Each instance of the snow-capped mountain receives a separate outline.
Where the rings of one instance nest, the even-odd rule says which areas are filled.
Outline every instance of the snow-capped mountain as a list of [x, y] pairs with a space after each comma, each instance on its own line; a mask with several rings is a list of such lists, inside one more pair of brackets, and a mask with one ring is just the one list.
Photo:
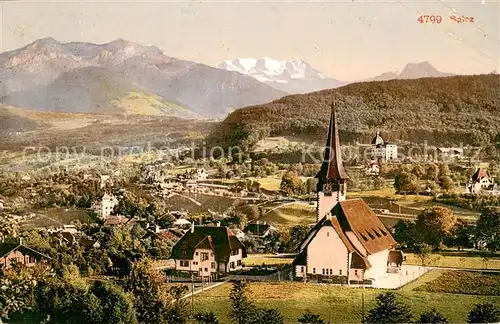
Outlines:
[[268, 58], [241, 58], [233, 60], [228, 60], [221, 63], [215, 67], [230, 71], [235, 71], [250, 76], [279, 90], [289, 93], [306, 93], [325, 89], [338, 87], [346, 83], [334, 79], [325, 77], [321, 72], [315, 69], [305, 61], [299, 59], [285, 60], [276, 60]]

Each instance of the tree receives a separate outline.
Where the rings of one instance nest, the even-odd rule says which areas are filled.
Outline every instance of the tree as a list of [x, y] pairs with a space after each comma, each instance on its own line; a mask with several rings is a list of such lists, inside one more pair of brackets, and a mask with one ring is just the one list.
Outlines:
[[283, 176], [281, 181], [280, 188], [283, 191], [289, 194], [302, 194], [306, 192], [305, 184], [304, 184], [295, 172], [291, 171], [287, 171]]
[[428, 180], [435, 181], [438, 179], [439, 173], [439, 167], [435, 164], [431, 163], [433, 164], [429, 164], [426, 171], [426, 179]]
[[486, 303], [482, 304], [476, 304], [473, 309], [469, 313], [467, 319], [467, 323], [496, 323], [500, 321], [500, 308], [490, 303]]
[[269, 309], [265, 308], [255, 308], [257, 309], [253, 312], [252, 312], [248, 322], [250, 324], [283, 324], [284, 322], [284, 318], [280, 311], [277, 309], [273, 308]]
[[444, 176], [439, 179], [439, 184], [443, 190], [448, 191], [450, 191], [455, 187], [453, 179], [449, 176]]
[[[87, 315], [95, 318], [88, 322], [92, 322], [125, 324], [137, 323], [132, 297], [128, 294], [119, 286], [109, 283], [96, 282], [88, 292], [98, 298], [99, 304], [102, 315], [97, 318], [95, 309], [90, 308], [91, 312]], [[90, 295], [88, 299], [92, 298]]]
[[427, 208], [418, 215], [416, 223], [416, 230], [422, 238], [422, 241], [435, 247], [439, 247], [444, 238], [452, 233], [452, 230], [456, 223], [457, 218], [451, 209], [444, 207], [437, 206], [435, 207]]
[[231, 307], [229, 315], [233, 321], [239, 324], [244, 324], [248, 323], [248, 319], [250, 318], [251, 314], [255, 307], [249, 300], [247, 296], [248, 290], [248, 286], [247, 282], [243, 281], [237, 281], [233, 283], [233, 285], [229, 297], [231, 303]]
[[484, 242], [489, 250], [493, 252], [500, 250], [500, 207], [486, 207], [481, 214], [476, 224], [476, 232], [478, 239]]
[[417, 164], [416, 164], [413, 169], [412, 172], [418, 179], [422, 179], [425, 175], [426, 171], [425, 170], [421, 165]]
[[395, 293], [390, 292], [380, 294], [376, 297], [377, 301], [376, 306], [368, 312], [368, 315], [365, 320], [365, 323], [407, 323], [411, 321], [413, 316], [409, 308], [406, 304], [400, 303], [397, 299]]
[[373, 185], [374, 189], [381, 189], [385, 187], [386, 183], [386, 181], [381, 177], [375, 177], [373, 181]]
[[402, 171], [396, 174], [394, 182], [394, 185], [396, 192], [401, 193], [413, 193], [418, 191], [418, 180], [416, 176], [410, 173]]
[[446, 317], [442, 314], [438, 312], [435, 308], [433, 308], [429, 311], [421, 313], [417, 323], [426, 324], [444, 324], [448, 323], [448, 321]]
[[199, 312], [194, 315], [194, 318], [198, 324], [219, 324], [219, 322], [217, 318], [214, 313], [210, 312]]
[[8, 276], [0, 278], [0, 324], [4, 318], [4, 320], [8, 320], [10, 315], [18, 312], [22, 312], [23, 309], [29, 305], [30, 299], [30, 294], [33, 287], [32, 279], [28, 276], [20, 276], [16, 275], [14, 276]]
[[456, 246], [459, 250], [462, 248], [473, 247], [474, 227], [470, 225], [465, 221], [461, 219], [458, 219], [455, 225], [453, 230], [453, 234], [450, 241], [450, 246]]
[[298, 323], [305, 324], [323, 324], [325, 323], [321, 318], [319, 315], [313, 313], [309, 310], [305, 310], [305, 311], [302, 315], [298, 320]]
[[394, 227], [394, 238], [399, 245], [404, 246], [410, 247], [414, 245], [416, 240], [415, 239], [416, 234], [415, 231], [415, 223], [410, 221], [399, 220]]
[[185, 301], [179, 299], [177, 295], [181, 291], [169, 291], [164, 284], [162, 275], [158, 271], [153, 269], [150, 259], [146, 258], [135, 264], [129, 278], [127, 278], [125, 285], [127, 289], [134, 297], [134, 306], [136, 310], [137, 319], [142, 323], [182, 323], [186, 322], [188, 316], [187, 305]]
[[415, 251], [416, 249], [416, 253], [417, 257], [421, 260], [421, 265], [424, 266], [425, 266], [432, 252], [432, 247], [429, 245], [425, 243], [420, 243], [422, 244], [417, 245]]

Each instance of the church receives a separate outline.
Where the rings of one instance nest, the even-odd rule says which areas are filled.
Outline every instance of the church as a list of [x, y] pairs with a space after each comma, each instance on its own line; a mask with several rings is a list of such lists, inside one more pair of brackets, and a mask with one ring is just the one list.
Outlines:
[[362, 199], [346, 200], [348, 176], [344, 168], [341, 155], [339, 134], [336, 113], [336, 101], [332, 105], [328, 135], [321, 168], [316, 176], [318, 180], [317, 189], [317, 222], [297, 249], [299, 253], [294, 261], [295, 275], [303, 280], [332, 280], [336, 282], [362, 282], [371, 283], [387, 274], [389, 266], [395, 263], [400, 265], [402, 257], [401, 251], [395, 251], [396, 242], [378, 217]]

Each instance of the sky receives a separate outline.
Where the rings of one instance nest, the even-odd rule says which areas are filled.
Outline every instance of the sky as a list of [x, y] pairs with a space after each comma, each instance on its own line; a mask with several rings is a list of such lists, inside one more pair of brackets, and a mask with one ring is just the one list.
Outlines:
[[[167, 55], [215, 66], [222, 61], [245, 57], [269, 57], [275, 59], [303, 59], [327, 76], [344, 81], [349, 81], [372, 77], [388, 71], [401, 71], [408, 62], [428, 61], [440, 71], [461, 74], [489, 73], [495, 70], [500, 71], [500, 0], [466, 0], [451, 2], [436, 0], [423, 0], [363, 1], [359, 0], [301, 1], [139, 1], [47, 1], [0, 0], [1, 27], [0, 52], [12, 50], [26, 45], [40, 38], [52, 37], [61, 42], [80, 41], [104, 43], [120, 38], [144, 44], [157, 46]], [[419, 23], [416, 19], [421, 15], [441, 15], [441, 24]], [[474, 23], [453, 23], [450, 15], [474, 17]]]

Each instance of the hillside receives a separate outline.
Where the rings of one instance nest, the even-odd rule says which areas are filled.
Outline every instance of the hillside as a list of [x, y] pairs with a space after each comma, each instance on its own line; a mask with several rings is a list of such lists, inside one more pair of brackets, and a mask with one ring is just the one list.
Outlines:
[[500, 76], [492, 75], [459, 76], [440, 78], [430, 78], [357, 83], [338, 88], [300, 95], [288, 96], [264, 105], [249, 107], [232, 112], [210, 136], [211, 145], [220, 145], [224, 147], [238, 145], [251, 146], [261, 139], [270, 136], [292, 136], [313, 141], [323, 141], [328, 123], [330, 102], [333, 96], [338, 96], [341, 102], [339, 109], [339, 122], [342, 139], [345, 143], [357, 141], [368, 143], [376, 131], [380, 130], [387, 141], [405, 141], [421, 143], [426, 140], [431, 144], [457, 144], [461, 142], [477, 145], [489, 143], [500, 130]]
[[[0, 142], [0, 150], [20, 151], [25, 147], [42, 147], [47, 148], [66, 147], [79, 150], [84, 149], [87, 153], [99, 154], [103, 148], [112, 147], [128, 147], [132, 146], [169, 149], [181, 146], [189, 146], [194, 141], [199, 141], [207, 135], [216, 124], [211, 122], [167, 116], [121, 115], [98, 114], [92, 113], [69, 113], [31, 110], [17, 107], [0, 105], [0, 134], [3, 138]], [[144, 100], [139, 96], [137, 100]]]
[[[114, 114], [141, 113], [154, 115], [159, 114], [190, 118], [200, 116], [206, 117], [223, 116], [234, 109], [253, 104], [261, 104], [282, 97], [284, 93], [245, 75], [167, 56], [159, 49], [153, 46], [145, 46], [120, 39], [106, 44], [76, 43], [60, 43], [50, 37], [36, 41], [22, 48], [12, 51], [0, 53], [0, 95], [2, 103], [34, 109], [67, 112], [84, 112]], [[115, 104], [138, 93], [149, 99], [138, 102], [140, 107], [131, 106], [131, 101], [120, 106]]]

